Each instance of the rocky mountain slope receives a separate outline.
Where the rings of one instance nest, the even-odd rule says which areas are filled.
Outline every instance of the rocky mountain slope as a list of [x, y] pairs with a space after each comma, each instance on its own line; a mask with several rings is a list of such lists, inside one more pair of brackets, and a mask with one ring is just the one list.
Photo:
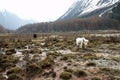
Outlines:
[[72, 18], [85, 17], [98, 16], [102, 16], [102, 15], [116, 6], [118, 5], [116, 4], [120, 1], [118, 0], [76, 0], [73, 4], [65, 14], [58, 19], [67, 19]]
[[119, 22], [120, 20], [120, 2], [116, 5], [118, 6], [116, 6], [102, 15], [104, 17], [106, 17], [118, 20]]

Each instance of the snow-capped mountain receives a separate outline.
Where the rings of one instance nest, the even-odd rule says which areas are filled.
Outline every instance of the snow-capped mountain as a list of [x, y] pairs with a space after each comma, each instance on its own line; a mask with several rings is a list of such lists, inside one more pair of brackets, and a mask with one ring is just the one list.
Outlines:
[[116, 6], [117, 3], [120, 2], [120, 0], [76, 0], [64, 15], [58, 19], [66, 19], [80, 17], [89, 17], [97, 15], [101, 16], [105, 13], [110, 10], [115, 6]]
[[5, 10], [6, 11], [0, 11], [0, 23], [3, 27], [4, 25], [4, 28], [12, 30], [14, 30], [20, 27], [20, 26], [24, 26], [23, 25], [36, 22], [35, 20], [26, 20], [22, 19], [16, 15], [10, 12]]

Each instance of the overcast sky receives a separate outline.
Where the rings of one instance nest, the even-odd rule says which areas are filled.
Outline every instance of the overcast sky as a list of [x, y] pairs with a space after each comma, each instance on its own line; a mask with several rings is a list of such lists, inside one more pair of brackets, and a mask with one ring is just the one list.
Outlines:
[[35, 19], [40, 22], [47, 21], [51, 21], [55, 20], [65, 13], [75, 0], [0, 0], [0, 10], [5, 10], [5, 9], [18, 15], [18, 16], [23, 18], [24, 19]]

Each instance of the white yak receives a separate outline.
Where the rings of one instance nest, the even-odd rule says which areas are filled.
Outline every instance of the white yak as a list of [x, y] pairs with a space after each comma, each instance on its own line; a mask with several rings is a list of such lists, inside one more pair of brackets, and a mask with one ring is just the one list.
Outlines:
[[88, 44], [89, 40], [88, 40], [83, 37], [81, 38], [76, 38], [76, 45], [80, 48], [84, 48], [82, 47], [86, 48]]

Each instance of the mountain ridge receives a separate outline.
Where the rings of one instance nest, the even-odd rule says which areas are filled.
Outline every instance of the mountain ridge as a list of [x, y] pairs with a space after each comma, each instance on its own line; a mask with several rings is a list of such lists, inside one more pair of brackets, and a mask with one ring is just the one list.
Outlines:
[[93, 16], [98, 15], [98, 16], [105, 11], [115, 6], [116, 3], [120, 2], [119, 0], [76, 0], [68, 10], [66, 13], [61, 16], [58, 20], [65, 19], [75, 18], [80, 17], [80, 18], [89, 17]]

